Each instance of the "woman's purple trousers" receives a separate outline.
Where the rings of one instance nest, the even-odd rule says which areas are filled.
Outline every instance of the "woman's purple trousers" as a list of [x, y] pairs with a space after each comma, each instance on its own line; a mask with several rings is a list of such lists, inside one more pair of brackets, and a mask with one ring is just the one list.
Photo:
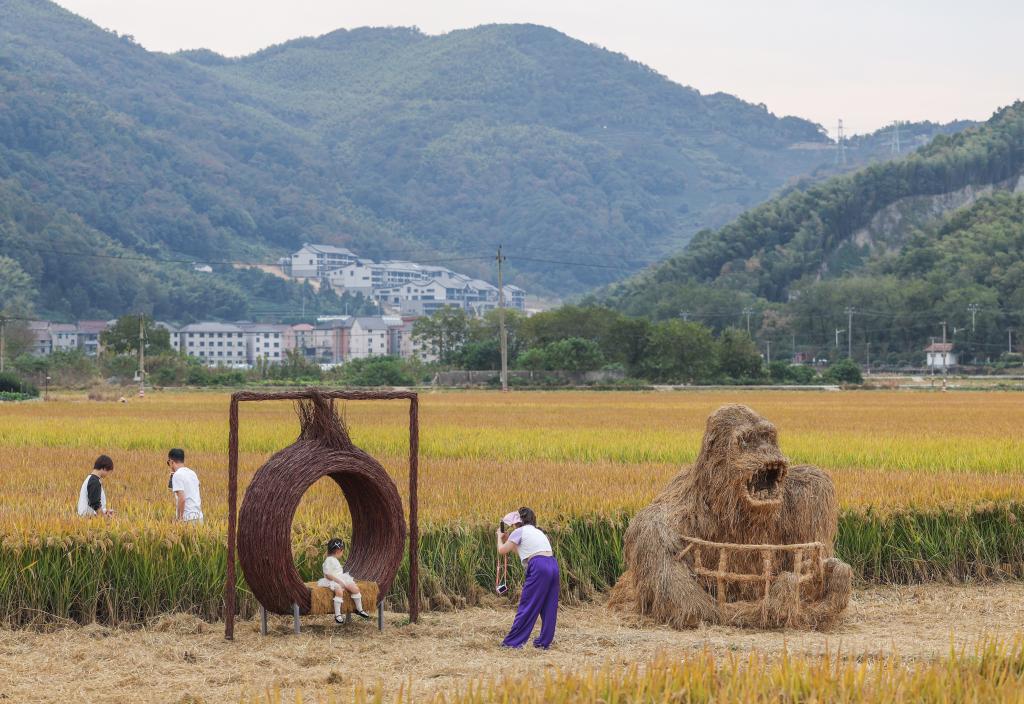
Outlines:
[[553, 556], [543, 556], [539, 555], [531, 558], [528, 562], [525, 579], [516, 615], [511, 630], [502, 643], [503, 646], [521, 648], [529, 638], [539, 615], [542, 623], [540, 633], [533, 643], [538, 648], [548, 648], [553, 640], [556, 627], [560, 581], [558, 562]]

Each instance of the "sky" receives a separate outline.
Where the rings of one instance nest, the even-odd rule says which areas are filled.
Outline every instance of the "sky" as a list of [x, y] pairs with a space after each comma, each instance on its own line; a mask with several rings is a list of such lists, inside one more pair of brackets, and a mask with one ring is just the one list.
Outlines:
[[1024, 25], [1024, 3], [1017, 0], [863, 0], [857, 3], [824, 3], [817, 0], [660, 0], [293, 0], [58, 0], [59, 4], [105, 28], [129, 34], [149, 50], [172, 52], [181, 49], [208, 48], [228, 56], [240, 56], [295, 37], [321, 35], [336, 29], [369, 26], [416, 26], [430, 35], [491, 23], [534, 23], [552, 27], [578, 39], [630, 56], [676, 81], [707, 93], [725, 91], [753, 103], [764, 103], [776, 115], [797, 115], [822, 124], [833, 134], [841, 117], [846, 134], [869, 132], [898, 120], [946, 122], [955, 119], [986, 119], [996, 109], [1024, 96], [1024, 53], [1019, 50], [1019, 28]]

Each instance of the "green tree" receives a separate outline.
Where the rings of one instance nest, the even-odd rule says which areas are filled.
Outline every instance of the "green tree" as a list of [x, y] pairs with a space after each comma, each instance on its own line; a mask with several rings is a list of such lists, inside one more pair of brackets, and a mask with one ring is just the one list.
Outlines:
[[412, 336], [431, 350], [442, 364], [451, 365], [457, 361], [457, 354], [469, 337], [470, 327], [470, 319], [463, 307], [445, 306], [428, 317], [421, 317], [414, 322]]
[[36, 293], [31, 277], [25, 272], [17, 261], [9, 257], [0, 256], [0, 315], [10, 315], [27, 316], [31, 312]]
[[759, 351], [751, 338], [746, 332], [735, 327], [731, 327], [724, 330], [719, 337], [719, 367], [722, 373], [733, 379], [752, 379], [760, 377], [762, 373], [762, 360]]
[[672, 382], [693, 382], [705, 380], [713, 376], [717, 368], [718, 344], [707, 327], [698, 323], [670, 320], [652, 325], [648, 334], [648, 340], [640, 368], [643, 376], [651, 381]]
[[[139, 316], [127, 315], [118, 318], [114, 325], [100, 333], [100, 341], [104, 349], [115, 354], [138, 354], [140, 329]], [[143, 316], [143, 333], [145, 340], [145, 354], [152, 355], [171, 352], [170, 336], [168, 330], [155, 324], [152, 318]]]
[[560, 370], [577, 372], [598, 370], [605, 363], [605, 359], [598, 344], [592, 340], [575, 337], [571, 337], [548, 344], [545, 348], [545, 357], [547, 368], [553, 370]]

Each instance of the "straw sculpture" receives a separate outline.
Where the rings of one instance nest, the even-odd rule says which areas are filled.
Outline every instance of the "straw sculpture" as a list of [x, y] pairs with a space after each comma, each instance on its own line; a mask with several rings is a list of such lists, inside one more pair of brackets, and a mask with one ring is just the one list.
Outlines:
[[624, 538], [626, 570], [613, 590], [609, 605], [615, 609], [632, 611], [679, 629], [710, 623], [760, 628], [826, 628], [835, 623], [848, 604], [852, 573], [850, 567], [832, 555], [837, 528], [837, 503], [833, 482], [826, 472], [810, 465], [791, 466], [780, 451], [775, 427], [746, 406], [729, 404], [709, 416], [699, 456], [693, 466], [678, 473], [665, 490], [632, 520]]
[[293, 519], [301, 498], [311, 485], [324, 476], [330, 476], [342, 490], [351, 514], [352, 532], [345, 568], [358, 580], [376, 582], [381, 594], [388, 592], [401, 562], [406, 534], [402, 503], [395, 483], [376, 460], [353, 444], [331, 401], [315, 390], [298, 403], [301, 431], [295, 443], [273, 455], [255, 474], [245, 493], [238, 519], [238, 556], [245, 578], [254, 596], [269, 611], [280, 614], [291, 614], [291, 604], [296, 603], [304, 614], [311, 612], [311, 594], [294, 565], [291, 543]]

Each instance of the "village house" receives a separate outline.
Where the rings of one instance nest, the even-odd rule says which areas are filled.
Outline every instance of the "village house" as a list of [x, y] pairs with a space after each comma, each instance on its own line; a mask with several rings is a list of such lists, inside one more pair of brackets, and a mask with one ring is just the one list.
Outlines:
[[933, 342], [925, 348], [927, 368], [933, 370], [945, 370], [957, 366], [958, 362], [958, 358], [957, 354], [953, 352], [953, 343], [947, 342]]

